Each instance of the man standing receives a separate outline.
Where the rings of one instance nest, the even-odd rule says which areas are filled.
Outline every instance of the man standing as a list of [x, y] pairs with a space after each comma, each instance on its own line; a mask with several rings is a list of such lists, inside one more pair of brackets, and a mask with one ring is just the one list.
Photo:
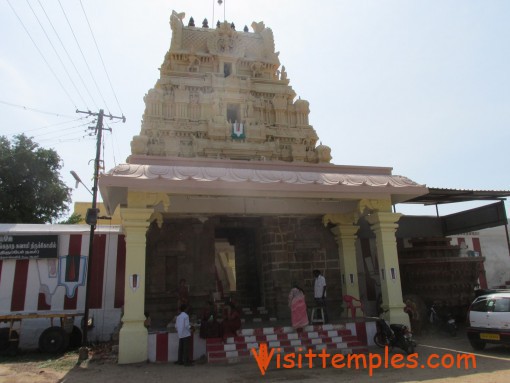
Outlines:
[[313, 273], [315, 278], [314, 287], [314, 298], [317, 306], [323, 307], [324, 315], [324, 323], [328, 323], [328, 316], [326, 304], [326, 281], [324, 277], [319, 270], [314, 270]]
[[180, 309], [181, 313], [177, 316], [176, 321], [176, 329], [179, 337], [178, 358], [176, 364], [188, 366], [192, 366], [192, 361], [190, 357], [190, 351], [191, 347], [192, 337], [191, 333], [192, 329], [189, 322], [189, 317], [187, 313], [188, 307], [186, 304], [181, 304]]

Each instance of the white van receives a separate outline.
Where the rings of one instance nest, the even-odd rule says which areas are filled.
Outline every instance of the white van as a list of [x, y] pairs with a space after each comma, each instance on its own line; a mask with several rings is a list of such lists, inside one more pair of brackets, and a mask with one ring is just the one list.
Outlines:
[[471, 346], [476, 350], [482, 350], [487, 343], [502, 344], [506, 344], [510, 345], [510, 291], [507, 292], [495, 293], [477, 297], [472, 303], [468, 311], [466, 332]]

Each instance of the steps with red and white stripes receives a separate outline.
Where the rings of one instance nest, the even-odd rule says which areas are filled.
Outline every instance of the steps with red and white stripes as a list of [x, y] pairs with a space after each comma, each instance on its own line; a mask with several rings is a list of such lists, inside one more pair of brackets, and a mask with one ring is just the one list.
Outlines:
[[265, 343], [276, 352], [285, 353], [305, 353], [309, 350], [318, 351], [325, 349], [343, 354], [368, 352], [367, 346], [348, 330], [344, 324], [329, 324], [325, 325], [306, 326], [302, 331], [297, 331], [291, 327], [270, 327], [240, 330], [237, 337], [230, 337], [224, 340], [220, 338], [207, 339], [206, 348], [208, 363], [233, 363], [250, 357], [252, 349], [258, 349], [260, 344]]
[[254, 308], [242, 308], [241, 323], [253, 323], [272, 322], [276, 322], [277, 318], [271, 315], [265, 307], [258, 307]]

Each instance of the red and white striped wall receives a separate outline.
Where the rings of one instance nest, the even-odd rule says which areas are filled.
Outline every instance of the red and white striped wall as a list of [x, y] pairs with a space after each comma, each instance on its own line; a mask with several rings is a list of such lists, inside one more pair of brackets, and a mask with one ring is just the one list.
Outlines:
[[[177, 333], [173, 332], [162, 331], [160, 332], [149, 332], [148, 337], [148, 360], [151, 362], [173, 362], [177, 361], [178, 355], [178, 345], [179, 341]], [[205, 356], [206, 352], [206, 342], [204, 339], [200, 338], [198, 332], [195, 332], [193, 336], [193, 361]]]
[[[57, 259], [0, 259], [0, 315], [16, 313], [83, 312], [85, 301], [85, 286], [87, 271], [87, 260], [89, 251], [90, 229], [89, 225], [0, 225], [0, 235], [58, 235], [59, 244]], [[95, 232], [94, 240], [93, 261], [91, 267], [91, 283], [89, 291], [90, 317], [94, 318], [94, 327], [89, 333], [89, 340], [109, 340], [119, 322], [124, 299], [125, 259], [126, 252], [124, 238], [118, 226], [112, 227], [98, 227]], [[36, 348], [40, 333], [51, 324], [49, 319], [27, 319], [22, 322], [20, 348]], [[77, 317], [76, 324], [79, 328], [81, 317]]]

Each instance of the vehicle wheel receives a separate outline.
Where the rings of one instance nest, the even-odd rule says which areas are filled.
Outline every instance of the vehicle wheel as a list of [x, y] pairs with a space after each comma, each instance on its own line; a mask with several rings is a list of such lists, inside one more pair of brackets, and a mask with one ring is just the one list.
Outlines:
[[12, 331], [11, 335], [12, 339], [10, 342], [9, 337], [9, 328], [0, 328], [0, 355], [5, 356], [15, 356], [17, 353], [19, 342], [19, 336], [16, 331]]
[[383, 332], [379, 332], [375, 334], [374, 339], [374, 343], [379, 347], [384, 348], [384, 347], [389, 345], [389, 341], [385, 334], [381, 333]]
[[1, 328], [0, 331], [0, 354], [3, 355], [7, 351], [9, 344], [9, 329], [7, 328]]
[[72, 330], [69, 336], [69, 347], [70, 349], [74, 349], [79, 348], [82, 344], [82, 332], [77, 326], [73, 326]]
[[39, 339], [39, 347], [40, 351], [47, 353], [53, 354], [62, 353], [66, 350], [69, 344], [69, 336], [62, 327], [54, 326], [48, 328], [44, 330]]
[[483, 350], [485, 347], [486, 343], [484, 341], [470, 340], [469, 341], [473, 349], [478, 350]]
[[453, 327], [454, 328], [450, 328], [450, 335], [453, 337], [457, 336], [457, 328]]

